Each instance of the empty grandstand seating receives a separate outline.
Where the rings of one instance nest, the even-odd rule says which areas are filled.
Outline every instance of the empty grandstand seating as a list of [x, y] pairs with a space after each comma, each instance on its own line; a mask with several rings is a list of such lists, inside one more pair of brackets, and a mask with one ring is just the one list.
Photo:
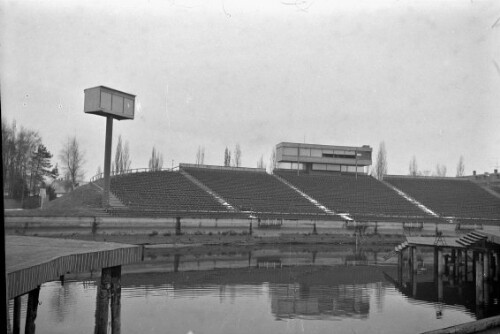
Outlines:
[[[240, 216], [242, 215], [228, 212], [224, 206], [217, 202], [214, 198], [191, 182], [178, 172], [162, 171], [157, 172], [148, 172], [127, 174], [115, 176], [111, 178], [111, 190], [115, 196], [119, 198], [129, 209], [127, 212], [120, 210], [120, 213], [127, 215], [133, 214], [145, 216], [163, 216], [216, 217]], [[113, 213], [118, 214], [118, 211]]]
[[322, 204], [338, 213], [345, 212], [349, 213], [357, 220], [384, 220], [391, 221], [395, 219], [400, 221], [403, 219], [429, 219], [431, 217], [416, 206], [398, 194], [392, 189], [383, 183], [370, 176], [349, 174], [327, 173], [302, 174], [298, 175], [294, 172], [282, 170], [276, 170], [275, 174], [289, 182], [299, 189], [318, 201]]
[[198, 168], [194, 167], [182, 167], [184, 171], [197, 179], [227, 201], [231, 205], [242, 211], [249, 211], [257, 213], [258, 217], [273, 218], [277, 218], [285, 216], [297, 219], [306, 217], [310, 219], [315, 215], [327, 217], [329, 216], [315, 206], [305, 198], [282, 182], [271, 175], [261, 171], [226, 169]]
[[435, 212], [447, 217], [454, 217], [470, 219], [474, 218], [489, 219], [500, 219], [500, 199], [489, 193], [471, 181], [457, 178], [408, 177], [394, 176], [386, 176], [385, 181], [406, 193]]

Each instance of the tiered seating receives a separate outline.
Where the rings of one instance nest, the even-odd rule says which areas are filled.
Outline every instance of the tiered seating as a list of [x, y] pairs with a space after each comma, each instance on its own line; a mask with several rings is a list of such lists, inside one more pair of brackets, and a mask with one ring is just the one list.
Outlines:
[[295, 172], [280, 170], [276, 170], [275, 174], [289, 182], [327, 207], [337, 212], [346, 212], [351, 214], [357, 220], [364, 220], [381, 219], [389, 221], [396, 219], [400, 221], [402, 219], [418, 219], [431, 218], [426, 213], [398, 194], [392, 189], [386, 185], [370, 176], [362, 175], [346, 174], [331, 173], [317, 174], [301, 174], [299, 175]]
[[326, 214], [295, 191], [271, 175], [258, 171], [218, 169], [186, 167], [182, 167], [185, 171], [197, 179], [227, 201], [230, 204], [243, 211], [248, 211], [257, 212], [259, 217], [271, 217], [279, 216], [283, 213], [288, 216], [293, 215], [295, 219], [307, 217], [311, 218], [311, 215], [322, 215], [326, 216]]
[[179, 215], [184, 216], [204, 216], [209, 217], [218, 216], [231, 213], [211, 196], [187, 179], [182, 174], [175, 172], [162, 171], [158, 172], [149, 172], [128, 174], [111, 177], [111, 191], [121, 200], [123, 204], [129, 207], [128, 212], [123, 211], [122, 214], [129, 215], [133, 213], [138, 215], [173, 216]]
[[500, 219], [500, 199], [487, 192], [473, 182], [467, 180], [452, 178], [426, 178], [420, 177], [416, 178], [389, 176], [384, 179], [397, 188], [403, 191], [415, 199], [441, 215], [449, 217], [474, 218], [495, 219]]

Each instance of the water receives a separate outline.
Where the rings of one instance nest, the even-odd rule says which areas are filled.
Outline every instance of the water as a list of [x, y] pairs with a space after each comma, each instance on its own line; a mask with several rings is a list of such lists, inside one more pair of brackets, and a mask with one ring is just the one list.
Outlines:
[[[312, 249], [291, 246], [280, 249], [234, 249], [230, 252], [220, 248], [210, 251], [198, 249], [186, 249], [180, 254], [168, 249], [149, 249], [144, 262], [124, 267], [122, 274], [120, 321], [121, 333], [397, 333], [416, 333], [471, 321], [498, 312], [498, 290], [487, 308], [476, 308], [471, 287], [444, 283], [444, 301], [433, 297], [434, 285], [428, 280], [432, 275], [432, 263], [425, 262], [432, 254], [422, 253], [415, 293], [406, 283], [401, 285], [393, 279], [399, 274], [393, 258], [385, 263], [382, 258], [385, 252], [373, 250], [356, 251], [350, 248], [333, 249], [322, 247]], [[95, 328], [96, 300], [99, 280], [93, 272], [75, 277], [71, 281], [46, 283], [41, 288], [36, 325], [36, 333], [93, 333]], [[24, 322], [26, 302], [22, 303], [22, 326]], [[108, 324], [108, 332], [111, 333], [111, 319]]]

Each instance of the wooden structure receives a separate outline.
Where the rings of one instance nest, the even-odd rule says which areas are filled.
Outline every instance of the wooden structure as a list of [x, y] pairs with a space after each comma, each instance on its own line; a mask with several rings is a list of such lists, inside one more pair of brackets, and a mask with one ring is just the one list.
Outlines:
[[[466, 300], [467, 305], [474, 311], [478, 319], [494, 315], [488, 311], [499, 295], [500, 269], [499, 261], [500, 255], [500, 231], [493, 232], [474, 231], [460, 237], [444, 237], [438, 234], [434, 237], [406, 237], [406, 241], [395, 247], [393, 254], [398, 256], [398, 275], [397, 279], [390, 278], [398, 288], [411, 297], [417, 299], [422, 299], [440, 303], [456, 303], [460, 299]], [[431, 282], [422, 282], [427, 270], [423, 264], [423, 254], [421, 248], [433, 249], [434, 255], [432, 271]], [[421, 275], [419, 281], [417, 285], [417, 275]], [[435, 314], [441, 316], [440, 311]]]
[[101, 282], [98, 288], [98, 307], [96, 311], [96, 333], [105, 333], [107, 329], [109, 299], [111, 299], [112, 319], [112, 325], [119, 326], [119, 311], [121, 287], [120, 283], [121, 269], [122, 265], [141, 261], [143, 249], [139, 246], [128, 245], [113, 243], [20, 236], [6, 236], [6, 256], [7, 300], [14, 299], [13, 332], [19, 334], [20, 324], [21, 296], [29, 292], [26, 320], [26, 333], [34, 333], [40, 287], [43, 283], [56, 280], [64, 280], [64, 275], [71, 273], [88, 272], [102, 269]]

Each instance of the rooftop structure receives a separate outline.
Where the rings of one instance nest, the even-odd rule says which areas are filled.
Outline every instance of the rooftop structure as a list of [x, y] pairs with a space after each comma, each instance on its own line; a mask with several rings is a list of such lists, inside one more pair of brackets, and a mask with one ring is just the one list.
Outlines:
[[301, 170], [306, 172], [315, 171], [348, 172], [366, 173], [364, 168], [372, 164], [372, 149], [369, 145], [364, 145], [360, 147], [352, 146], [340, 146], [298, 143], [282, 142], [276, 145], [276, 155], [278, 168], [282, 169]]

